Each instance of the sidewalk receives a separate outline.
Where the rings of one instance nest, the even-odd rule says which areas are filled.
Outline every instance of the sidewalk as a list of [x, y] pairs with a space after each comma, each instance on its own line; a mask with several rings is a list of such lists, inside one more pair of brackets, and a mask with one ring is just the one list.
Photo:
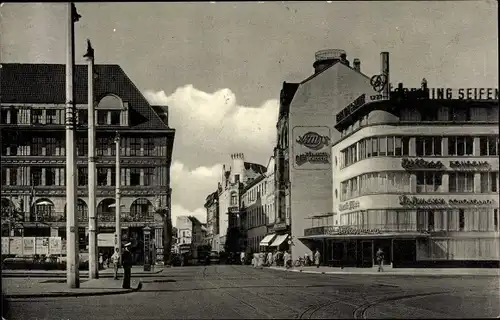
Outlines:
[[134, 278], [132, 275], [131, 289], [122, 289], [122, 280], [104, 279], [93, 279], [91, 280], [80, 278], [80, 288], [69, 288], [66, 283], [65, 279], [29, 278], [18, 278], [2, 279], [2, 292], [6, 298], [25, 298], [60, 297], [68, 297], [123, 294], [138, 291], [143, 287], [140, 278]]
[[[37, 277], [64, 278], [66, 277], [66, 270], [10, 270], [6, 269], [1, 271], [2, 278]], [[164, 266], [156, 266], [149, 271], [143, 271], [143, 266], [132, 266], [132, 276], [136, 275], [137, 276], [151, 275], [158, 274], [163, 272]], [[113, 278], [114, 274], [113, 268], [106, 268], [108, 269], [99, 270], [99, 278]], [[84, 270], [79, 272], [81, 277], [88, 278], [88, 271]], [[122, 276], [123, 274], [123, 268], [119, 268], [119, 275]]]
[[494, 268], [438, 268], [394, 268], [386, 267], [383, 272], [377, 272], [377, 268], [349, 268], [319, 267], [320, 268], [312, 267], [297, 267], [286, 270], [284, 267], [268, 267], [269, 269], [292, 272], [298, 272], [316, 274], [348, 274], [371, 275], [387, 276], [390, 275], [415, 276], [479, 276], [500, 277], [500, 269]]

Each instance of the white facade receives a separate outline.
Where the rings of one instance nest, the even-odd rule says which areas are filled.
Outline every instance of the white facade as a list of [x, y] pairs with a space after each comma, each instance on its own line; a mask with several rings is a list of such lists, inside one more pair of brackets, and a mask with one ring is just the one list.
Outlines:
[[176, 221], [177, 235], [177, 240], [178, 238], [177, 244], [180, 245], [187, 244], [191, 244], [192, 242], [192, 231], [193, 225], [191, 221], [188, 216], [179, 216]]

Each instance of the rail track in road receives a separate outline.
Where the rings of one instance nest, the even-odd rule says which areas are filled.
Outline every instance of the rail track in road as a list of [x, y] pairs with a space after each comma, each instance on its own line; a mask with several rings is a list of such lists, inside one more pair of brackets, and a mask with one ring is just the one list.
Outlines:
[[353, 313], [354, 319], [367, 319], [367, 311], [371, 308], [377, 305], [388, 302], [398, 301], [415, 298], [432, 296], [435, 295], [448, 294], [453, 292], [448, 291], [444, 292], [439, 292], [425, 293], [408, 295], [404, 295], [393, 297], [389, 297], [377, 300], [373, 302], [368, 303], [357, 308]]

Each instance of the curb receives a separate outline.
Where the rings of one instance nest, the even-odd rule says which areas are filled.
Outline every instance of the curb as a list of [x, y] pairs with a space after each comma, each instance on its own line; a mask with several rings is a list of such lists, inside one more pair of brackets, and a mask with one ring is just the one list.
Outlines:
[[482, 277], [499, 277], [500, 273], [498, 274], [483, 274], [461, 273], [451, 274], [447, 273], [439, 274], [434, 273], [430, 274], [421, 273], [389, 272], [356, 272], [334, 271], [329, 272], [327, 271], [316, 271], [300, 270], [294, 269], [290, 270], [278, 268], [268, 268], [271, 270], [275, 270], [285, 272], [292, 272], [312, 274], [320, 274], [343, 275], [366, 275], [389, 276], [412, 276], [419, 277], [417, 276], [432, 277], [455, 277], [459, 276]]
[[139, 282], [136, 288], [115, 290], [111, 291], [99, 292], [56, 292], [52, 293], [30, 294], [13, 294], [9, 295], [9, 294], [4, 295], [5, 298], [10, 299], [21, 299], [40, 298], [44, 298], [67, 297], [74, 297], [95, 296], [118, 295], [131, 293], [139, 291], [142, 289], [142, 281]]
[[[28, 277], [37, 278], [66, 278], [66, 273], [37, 273], [33, 272], [33, 273], [29, 272], [19, 273], [9, 273], [2, 270], [2, 278], [24, 278]], [[161, 270], [149, 273], [132, 273], [133, 276], [142, 276], [160, 274], [165, 270], [161, 269]], [[99, 278], [112, 278], [114, 274], [110, 273], [106, 273], [102, 274], [99, 274]], [[80, 272], [80, 276], [88, 277], [88, 272]]]

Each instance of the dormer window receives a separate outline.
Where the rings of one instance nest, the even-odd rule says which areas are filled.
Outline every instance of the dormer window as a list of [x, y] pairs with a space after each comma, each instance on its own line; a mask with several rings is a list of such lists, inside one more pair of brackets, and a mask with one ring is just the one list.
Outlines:
[[97, 124], [103, 126], [101, 125], [122, 126], [128, 126], [128, 104], [123, 102], [120, 98], [114, 95], [110, 94], [101, 99], [96, 109], [97, 117]]

